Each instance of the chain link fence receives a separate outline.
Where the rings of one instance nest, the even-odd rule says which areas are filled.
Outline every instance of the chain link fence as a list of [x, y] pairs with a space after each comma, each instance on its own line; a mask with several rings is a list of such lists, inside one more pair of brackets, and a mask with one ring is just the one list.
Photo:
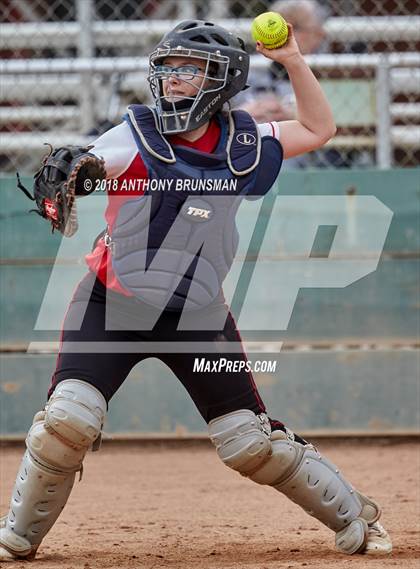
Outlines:
[[155, 43], [180, 20], [194, 18], [216, 21], [245, 39], [251, 54], [250, 88], [234, 101], [235, 106], [245, 108], [260, 122], [285, 119], [295, 116], [295, 102], [288, 78], [282, 67], [256, 54], [250, 34], [251, 19], [262, 12], [270, 10], [280, 11], [293, 26], [301, 49], [323, 86], [333, 107], [338, 130], [336, 137], [322, 150], [288, 161], [289, 168], [316, 167], [343, 168], [376, 166], [380, 168], [417, 166], [420, 158], [420, 0], [325, 0], [319, 3], [312, 0], [215, 0], [205, 3], [194, 0], [1, 0], [0, 50], [2, 55], [0, 94], [0, 171], [10, 172], [18, 168], [32, 173], [45, 152], [44, 141], [56, 146], [72, 143], [83, 144], [119, 121], [127, 104], [139, 102], [151, 103], [147, 80], [148, 55]]

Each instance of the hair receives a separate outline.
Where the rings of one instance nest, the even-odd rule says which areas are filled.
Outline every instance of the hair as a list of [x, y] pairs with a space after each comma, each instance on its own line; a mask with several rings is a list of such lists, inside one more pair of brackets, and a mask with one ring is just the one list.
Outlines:
[[317, 0], [278, 0], [270, 7], [271, 11], [280, 13], [288, 22], [295, 26], [301, 24], [310, 15], [314, 17], [321, 27], [329, 15], [325, 6], [321, 5]]
[[209, 74], [211, 77], [215, 77], [217, 75], [219, 68], [218, 64], [216, 62], [210, 61], [209, 63], [208, 70]]

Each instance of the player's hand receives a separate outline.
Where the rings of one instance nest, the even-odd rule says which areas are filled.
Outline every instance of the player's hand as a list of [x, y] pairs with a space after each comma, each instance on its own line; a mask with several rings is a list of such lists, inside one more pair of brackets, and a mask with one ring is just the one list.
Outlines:
[[266, 49], [260, 40], [256, 42], [256, 50], [264, 56], [285, 66], [285, 67], [294, 60], [302, 57], [302, 56], [295, 38], [292, 24], [287, 23], [288, 31], [288, 38], [285, 44], [283, 44], [280, 48], [274, 49]]

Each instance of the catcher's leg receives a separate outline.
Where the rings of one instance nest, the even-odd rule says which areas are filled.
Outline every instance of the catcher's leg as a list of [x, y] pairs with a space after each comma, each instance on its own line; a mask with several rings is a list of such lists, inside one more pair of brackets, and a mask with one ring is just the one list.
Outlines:
[[106, 410], [106, 402], [102, 394], [96, 388], [84, 381], [75, 379], [68, 379], [59, 383], [44, 410], [36, 414], [26, 440], [27, 449], [24, 455], [16, 480], [8, 514], [0, 520], [0, 560], [19, 558], [32, 559], [42, 540], [54, 524], [66, 503], [73, 485], [76, 472], [82, 470], [82, 462], [88, 449], [100, 434]]
[[283, 493], [307, 512], [336, 532], [336, 546], [339, 551], [349, 554], [358, 553], [389, 553], [392, 549], [391, 541], [387, 533], [378, 522], [381, 512], [377, 504], [362, 494], [353, 489], [332, 463], [320, 455], [314, 447], [301, 439], [297, 442], [292, 431], [272, 430], [266, 414], [256, 415], [251, 411], [246, 409], [232, 412], [210, 421], [209, 426], [210, 437], [217, 450], [219, 456], [225, 464], [243, 475], [260, 484], [268, 484]]

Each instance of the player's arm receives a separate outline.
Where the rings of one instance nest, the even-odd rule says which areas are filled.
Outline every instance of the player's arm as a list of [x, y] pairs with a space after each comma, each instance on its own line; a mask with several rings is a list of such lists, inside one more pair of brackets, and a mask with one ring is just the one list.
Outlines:
[[324, 145], [337, 132], [331, 108], [317, 80], [300, 52], [293, 34], [293, 28], [289, 25], [289, 38], [285, 45], [278, 49], [268, 50], [259, 42], [257, 42], [257, 51], [272, 60], [282, 64], [287, 70], [296, 98], [297, 115], [296, 120], [281, 121], [279, 124], [284, 154], [284, 158], [288, 158], [311, 151]]
[[125, 172], [137, 154], [137, 147], [127, 122], [123, 121], [103, 134], [91, 143], [91, 148], [90, 152], [103, 160], [105, 165], [107, 179], [115, 179]]

